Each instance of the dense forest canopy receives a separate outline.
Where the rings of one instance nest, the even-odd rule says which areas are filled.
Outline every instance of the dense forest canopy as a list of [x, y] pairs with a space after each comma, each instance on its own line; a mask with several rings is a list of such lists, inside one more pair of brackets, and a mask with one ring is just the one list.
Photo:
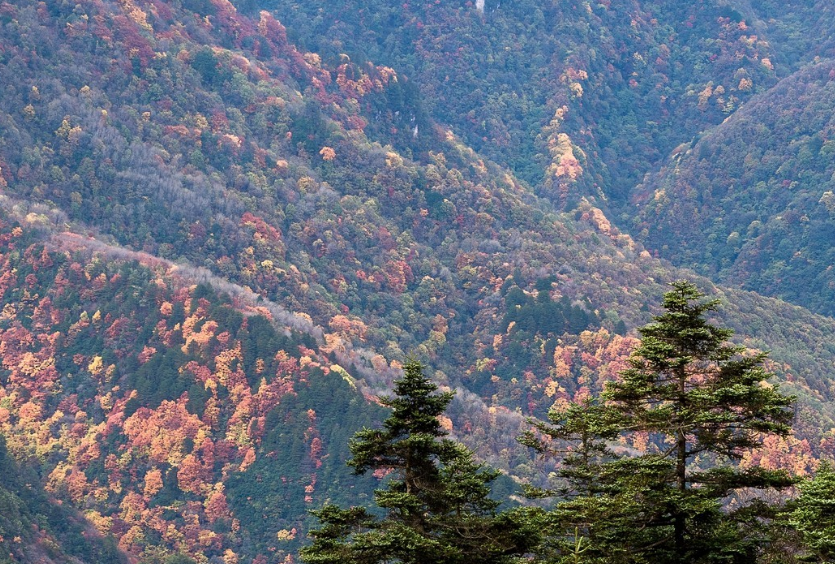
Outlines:
[[[459, 468], [487, 463], [504, 473], [490, 482], [496, 497], [517, 496], [520, 480], [547, 489], [547, 476], [564, 468], [560, 458], [537, 458], [516, 441], [530, 416], [544, 419], [600, 393], [625, 370], [670, 281], [685, 278], [724, 302], [711, 321], [736, 330], [733, 345], [771, 354], [763, 363], [783, 392], [797, 397], [792, 434], [770, 436], [737, 464], [810, 477], [835, 450], [831, 252], [830, 100], [835, 12], [828, 1], [613, 0], [554, 2], [301, 2], [266, 0], [0, 0], [0, 429], [9, 455], [2, 458], [34, 483], [0, 482], [3, 503], [10, 508], [0, 543], [14, 561], [91, 559], [148, 562], [295, 562], [316, 521], [307, 511], [325, 505], [372, 507], [386, 472], [351, 477], [349, 438], [362, 427], [375, 428], [388, 416], [377, 398], [390, 392], [411, 357], [444, 392], [456, 392], [439, 421], [448, 435], [472, 451]], [[819, 483], [799, 491], [813, 502], [828, 485], [825, 470]], [[800, 532], [813, 520], [814, 508], [790, 518]]]

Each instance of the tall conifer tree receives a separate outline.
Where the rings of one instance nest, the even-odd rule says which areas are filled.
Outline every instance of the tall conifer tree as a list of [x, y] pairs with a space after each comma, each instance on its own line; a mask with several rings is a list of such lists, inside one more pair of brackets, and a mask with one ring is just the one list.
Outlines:
[[420, 363], [410, 362], [405, 365], [405, 376], [395, 383], [395, 396], [380, 399], [382, 404], [393, 409], [381, 429], [362, 429], [349, 444], [353, 457], [349, 463], [357, 474], [372, 472], [390, 473], [386, 487], [375, 492], [376, 505], [382, 510], [382, 517], [363, 508], [342, 509], [331, 504], [314, 513], [321, 521], [321, 528], [311, 532], [314, 543], [301, 551], [302, 560], [311, 564], [392, 563], [415, 564], [462, 564], [466, 563], [499, 564], [511, 561], [512, 556], [524, 552], [531, 537], [530, 526], [514, 512], [497, 513], [499, 502], [490, 499], [490, 483], [498, 476], [497, 472], [475, 462], [471, 452], [448, 437], [439, 420], [454, 395], [450, 393], [436, 393], [438, 387], [424, 376]]
[[[660, 448], [662, 456], [674, 462], [674, 471], [669, 481], [676, 494], [672, 508], [674, 553], [683, 563], [697, 548], [693, 520], [709, 507], [709, 500], [720, 500], [736, 487], [781, 487], [791, 483], [784, 474], [759, 470], [740, 470], [730, 463], [740, 459], [746, 449], [756, 447], [762, 434], [788, 435], [793, 417], [793, 398], [782, 394], [766, 381], [772, 376], [762, 367], [767, 353], [745, 355], [745, 348], [727, 343], [733, 331], [710, 324], [705, 316], [716, 309], [719, 300], [703, 300], [704, 296], [690, 281], [676, 281], [665, 295], [662, 305], [666, 311], [640, 330], [642, 342], [630, 358], [630, 367], [621, 374], [621, 381], [610, 383], [603, 395], [609, 406], [623, 416], [626, 430], [646, 432]], [[709, 470], [702, 470], [690, 463], [703, 452], [713, 461]], [[700, 498], [704, 503], [692, 503]]]
[[[758, 502], [733, 514], [721, 510], [721, 500], [738, 488], [780, 488], [794, 483], [785, 473], [758, 469], [741, 470], [736, 464], [746, 450], [758, 446], [762, 434], [788, 435], [793, 417], [793, 399], [766, 382], [771, 375], [762, 367], [767, 354], [746, 354], [745, 348], [727, 343], [733, 331], [712, 325], [705, 317], [717, 307], [717, 300], [704, 300], [704, 295], [689, 281], [677, 281], [663, 299], [664, 312], [639, 331], [643, 342], [633, 353], [619, 381], [608, 384], [602, 396], [602, 403], [550, 414], [551, 424], [538, 424], [539, 432], [558, 440], [577, 442], [574, 453], [567, 457], [560, 474], [569, 483], [568, 494], [551, 514], [552, 534], [563, 540], [550, 543], [552, 560], [559, 562], [689, 563], [706, 562], [750, 562], [758, 548], [741, 523], [756, 511]], [[635, 455], [603, 447], [615, 436], [628, 437], [636, 433], [644, 433], [650, 445], [646, 453]], [[588, 541], [581, 555], [577, 551], [578, 537]], [[522, 441], [535, 447], [543, 447], [527, 435]]]

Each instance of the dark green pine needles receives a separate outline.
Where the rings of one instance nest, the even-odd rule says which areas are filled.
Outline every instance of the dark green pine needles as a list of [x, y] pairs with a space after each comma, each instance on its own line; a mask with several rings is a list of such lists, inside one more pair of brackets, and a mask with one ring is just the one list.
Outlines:
[[805, 542], [808, 552], [804, 561], [809, 562], [835, 562], [835, 469], [830, 462], [823, 462], [815, 475], [814, 479], [801, 484], [799, 488], [800, 494], [793, 504], [793, 510], [788, 516], [789, 525], [800, 534]]
[[331, 504], [316, 512], [322, 527], [310, 533], [314, 543], [301, 551], [302, 560], [311, 564], [330, 563], [336, 564], [396, 562], [406, 564], [509, 563], [513, 555], [524, 553], [535, 535], [524, 510], [497, 513], [498, 502], [490, 499], [490, 483], [498, 476], [497, 472], [475, 462], [470, 451], [447, 437], [438, 419], [453, 398], [452, 393], [437, 393], [437, 386], [424, 376], [419, 362], [408, 362], [405, 367], [405, 376], [395, 383], [395, 396], [380, 399], [393, 412], [380, 429], [362, 429], [349, 444], [353, 457], [349, 463], [357, 474], [379, 471], [390, 474], [383, 489], [375, 491], [375, 502], [382, 512], [380, 517], [363, 508], [342, 509]]
[[[753, 562], [763, 540], [756, 525], [770, 509], [760, 499], [731, 511], [722, 509], [722, 502], [740, 488], [782, 488], [794, 483], [784, 472], [737, 468], [736, 463], [746, 450], [758, 445], [762, 434], [788, 435], [793, 417], [793, 399], [766, 382], [771, 375], [762, 366], [766, 354], [747, 354], [744, 348], [726, 343], [732, 332], [709, 323], [705, 316], [717, 307], [717, 300], [708, 300], [691, 282], [677, 281], [663, 299], [664, 312], [641, 330], [642, 343], [633, 353], [619, 381], [609, 383], [600, 399], [549, 414], [550, 423], [536, 423], [538, 433], [528, 433], [519, 440], [545, 453], [556, 445], [572, 444], [558, 472], [566, 487], [556, 493], [562, 499], [548, 515], [549, 532], [539, 552], [550, 562], [648, 563]], [[615, 446], [615, 439], [634, 437], [638, 434], [648, 446], [644, 452]]]

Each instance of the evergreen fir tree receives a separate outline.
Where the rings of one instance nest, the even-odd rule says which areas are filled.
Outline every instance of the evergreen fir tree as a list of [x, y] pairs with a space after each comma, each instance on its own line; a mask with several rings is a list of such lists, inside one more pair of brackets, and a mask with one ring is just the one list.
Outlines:
[[[663, 300], [664, 313], [655, 317], [653, 323], [641, 329], [642, 342], [630, 358], [630, 367], [621, 374], [621, 381], [610, 383], [603, 395], [609, 406], [624, 418], [624, 428], [634, 432], [646, 432], [660, 449], [660, 455], [675, 465], [669, 478], [673, 552], [678, 562], [690, 561], [715, 547], [701, 545], [706, 533], [716, 528], [715, 508], [720, 499], [736, 488], [746, 487], [763, 488], [788, 486], [792, 481], [783, 473], [755, 469], [747, 471], [738, 470], [732, 463], [740, 459], [745, 450], [757, 446], [762, 434], [788, 435], [793, 417], [793, 398], [782, 394], [766, 381], [772, 376], [762, 368], [767, 353], [745, 355], [745, 348], [726, 343], [734, 332], [708, 323], [705, 316], [716, 309], [719, 300], [702, 301], [704, 295], [689, 281], [676, 281]], [[691, 464], [702, 453], [714, 462], [709, 470], [701, 470]]]
[[[618, 562], [621, 555], [626, 554], [632, 541], [634, 516], [641, 509], [624, 497], [620, 500], [613, 486], [619, 484], [618, 489], [625, 490], [623, 480], [613, 479], [613, 474], [623, 474], [616, 462], [620, 459], [609, 446], [620, 434], [621, 428], [612, 417], [613, 413], [591, 398], [580, 404], [573, 404], [562, 410], [552, 409], [548, 415], [550, 423], [531, 420], [537, 432], [529, 431], [519, 438], [519, 442], [545, 455], [558, 457], [562, 460], [556, 474], [561, 480], [558, 488], [550, 490], [527, 487], [525, 493], [532, 498], [558, 496], [562, 501], [542, 520], [546, 533], [537, 551], [540, 561], [564, 563], [576, 562], [591, 563]], [[622, 530], [624, 534], [618, 535], [616, 530]]]
[[560, 486], [552, 491], [528, 487], [526, 493], [530, 497], [557, 496], [561, 502], [542, 520], [543, 541], [537, 548], [538, 562], [600, 564], [658, 562], [660, 551], [655, 548], [664, 544], [665, 531], [659, 525], [658, 507], [664, 505], [664, 484], [671, 465], [659, 456], [635, 458], [620, 456], [613, 450], [613, 443], [623, 431], [623, 420], [617, 412], [591, 399], [562, 410], [550, 410], [548, 423], [533, 421], [536, 431], [525, 433], [518, 441], [545, 455], [558, 457], [562, 460], [556, 474], [561, 480]]
[[[611, 419], [611, 412], [602, 406], [595, 400], [591, 398], [580, 404], [573, 404], [562, 410], [551, 409], [548, 415], [550, 423], [531, 420], [537, 432], [529, 431], [525, 433], [518, 439], [521, 444], [531, 447], [538, 453], [561, 457], [561, 467], [558, 475], [565, 480], [562, 488], [553, 491], [529, 489], [527, 493], [532, 497], [542, 497], [552, 495], [560, 495], [563, 499], [592, 494], [600, 491], [603, 486], [600, 482], [600, 468], [603, 463], [617, 458], [609, 445], [620, 434], [620, 426]], [[542, 440], [541, 436], [549, 437], [548, 441]]]
[[490, 483], [498, 476], [497, 472], [475, 462], [470, 451], [448, 438], [438, 419], [454, 396], [450, 393], [436, 393], [437, 388], [423, 373], [420, 363], [410, 362], [405, 365], [405, 376], [395, 383], [395, 396], [380, 399], [393, 412], [380, 429], [363, 429], [349, 442], [353, 458], [349, 463], [357, 474], [376, 472], [390, 473], [386, 487], [375, 492], [376, 505], [382, 510], [382, 517], [364, 508], [343, 509], [330, 504], [315, 513], [322, 527], [310, 533], [315, 542], [301, 551], [302, 560], [311, 564], [389, 563], [418, 564], [497, 563], [510, 562], [513, 555], [524, 552], [533, 535], [522, 511], [497, 513], [499, 502], [490, 499]]
[[[709, 324], [705, 316], [716, 308], [717, 300], [703, 301], [704, 295], [690, 282], [678, 281], [663, 299], [664, 312], [641, 330], [642, 344], [635, 350], [620, 380], [607, 385], [601, 405], [590, 403], [550, 415], [551, 423], [537, 425], [539, 432], [560, 444], [575, 443], [558, 473], [568, 483], [561, 502], [549, 513], [550, 541], [540, 550], [550, 562], [690, 563], [703, 562], [752, 562], [756, 555], [758, 538], [751, 535], [748, 525], [763, 504], [759, 501], [730, 513], [722, 511], [721, 500], [738, 488], [780, 488], [794, 483], [785, 473], [760, 469], [742, 470], [735, 465], [747, 448], [756, 447], [762, 434], [789, 434], [793, 400], [766, 382], [771, 375], [762, 367], [766, 354], [746, 355], [744, 348], [726, 343], [732, 331]], [[650, 447], [645, 454], [616, 456], [609, 445], [615, 437], [626, 437], [638, 432], [647, 434]], [[542, 448], [531, 434], [521, 441]], [[576, 549], [582, 538], [585, 544], [580, 555]]]

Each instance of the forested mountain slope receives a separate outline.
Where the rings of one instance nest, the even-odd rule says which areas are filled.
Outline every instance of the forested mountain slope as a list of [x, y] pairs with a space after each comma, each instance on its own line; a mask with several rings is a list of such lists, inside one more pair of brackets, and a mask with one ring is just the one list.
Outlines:
[[835, 143], [832, 139], [835, 104], [835, 62], [830, 60], [806, 68], [781, 81], [776, 87], [755, 98], [725, 122], [690, 145], [682, 145], [662, 170], [639, 187], [634, 198], [641, 211], [634, 224], [649, 246], [679, 265], [697, 265], [704, 274], [766, 294], [775, 295], [829, 315], [835, 314], [835, 272], [831, 271], [835, 255], [835, 199], [833, 185]]
[[[382, 411], [368, 402], [344, 368], [334, 362], [339, 353], [318, 344], [314, 336], [284, 327], [287, 321], [241, 297], [233, 300], [160, 260], [124, 252], [121, 260], [105, 247], [68, 234], [51, 236], [6, 217], [2, 221], [2, 284], [0, 430], [13, 454], [22, 460], [37, 462], [48, 492], [82, 509], [90, 530], [116, 537], [120, 549], [149, 559], [158, 551], [208, 557], [275, 552], [286, 555], [302, 539], [297, 537], [306, 525], [306, 509], [328, 498], [360, 503], [370, 495], [372, 482], [354, 479], [345, 465], [348, 438], [363, 425], [374, 425]], [[5, 487], [18, 487], [13, 473], [2, 475]], [[12, 499], [10, 510], [20, 505]]]
[[[706, 0], [696, 2], [617, 0], [602, 2], [508, 2], [486, 1], [480, 11], [473, 2], [361, 2], [353, 0], [327, 2], [238, 1], [243, 8], [255, 11], [265, 6], [274, 11], [300, 43], [336, 64], [345, 55], [362, 64], [366, 59], [389, 65], [408, 76], [422, 95], [421, 110], [452, 127], [474, 149], [509, 168], [560, 203], [581, 193], [622, 199], [636, 182], [672, 149], [710, 124], [718, 123], [753, 94], [775, 84], [774, 54], [766, 39], [747, 26], [743, 15], [725, 2]], [[410, 110], [420, 120], [420, 111]]]
[[103, 537], [73, 509], [62, 505], [60, 501], [43, 492], [35, 465], [22, 466], [9, 454], [4, 437], [0, 435], [0, 497], [0, 563], [61, 563], [98, 562], [104, 564], [125, 564], [129, 559], [118, 550], [113, 537]]
[[734, 0], [727, 3], [738, 11], [754, 29], [768, 41], [774, 51], [774, 62], [780, 69], [780, 73], [783, 77], [791, 70], [795, 70], [820, 58], [832, 58], [835, 54], [835, 10], [832, 3], [822, 0], [789, 0], [785, 1], [767, 0], [756, 1], [746, 0]]
[[[380, 420], [380, 410], [364, 396], [385, 387], [408, 353], [432, 367], [436, 382], [460, 390], [445, 425], [487, 460], [517, 477], [541, 480], [548, 473], [514, 441], [524, 417], [582, 397], [618, 374], [636, 340], [630, 330], [646, 320], [666, 281], [690, 275], [653, 258], [577, 191], [570, 209], [559, 212], [510, 172], [466, 145], [470, 135], [427, 103], [454, 93], [426, 97], [415, 71], [410, 81], [378, 60], [353, 60], [321, 45], [322, 53], [302, 50], [287, 38], [308, 30], [288, 28], [267, 12], [242, 14], [226, 1], [85, 0], [72, 5], [56, 1], [1, 3], [0, 189], [6, 194], [2, 258], [4, 363], [0, 424], [14, 452], [39, 456], [47, 485], [66, 502], [83, 506], [96, 526], [119, 536], [122, 548], [147, 560], [157, 553], [282, 562], [302, 543], [307, 507], [342, 494], [346, 503], [361, 503], [378, 477], [352, 489], [345, 480], [346, 440], [356, 427]], [[773, 351], [774, 369], [789, 390], [801, 396], [797, 438], [770, 445], [746, 463], [809, 469], [817, 455], [833, 452], [832, 364], [835, 321], [782, 302], [725, 287], [723, 322], [737, 329], [740, 343]], [[717, 69], [745, 60], [754, 84], [777, 80], [740, 24], [716, 6], [709, 33], [694, 23], [694, 42], [714, 33], [731, 39], [704, 42], [717, 50]], [[676, 111], [684, 121], [718, 123], [730, 98], [713, 94], [703, 112], [686, 87]], [[593, 18], [623, 19], [616, 7], [578, 5], [564, 17]], [[486, 26], [476, 7], [461, 6], [459, 16]], [[482, 143], [478, 146], [504, 163], [512, 160]], [[560, 153], [561, 179], [574, 168]], [[571, 74], [563, 93], [586, 80]], [[635, 26], [656, 26], [649, 11]], [[639, 103], [636, 116], [655, 114]], [[646, 95], [622, 94], [642, 104]]]

